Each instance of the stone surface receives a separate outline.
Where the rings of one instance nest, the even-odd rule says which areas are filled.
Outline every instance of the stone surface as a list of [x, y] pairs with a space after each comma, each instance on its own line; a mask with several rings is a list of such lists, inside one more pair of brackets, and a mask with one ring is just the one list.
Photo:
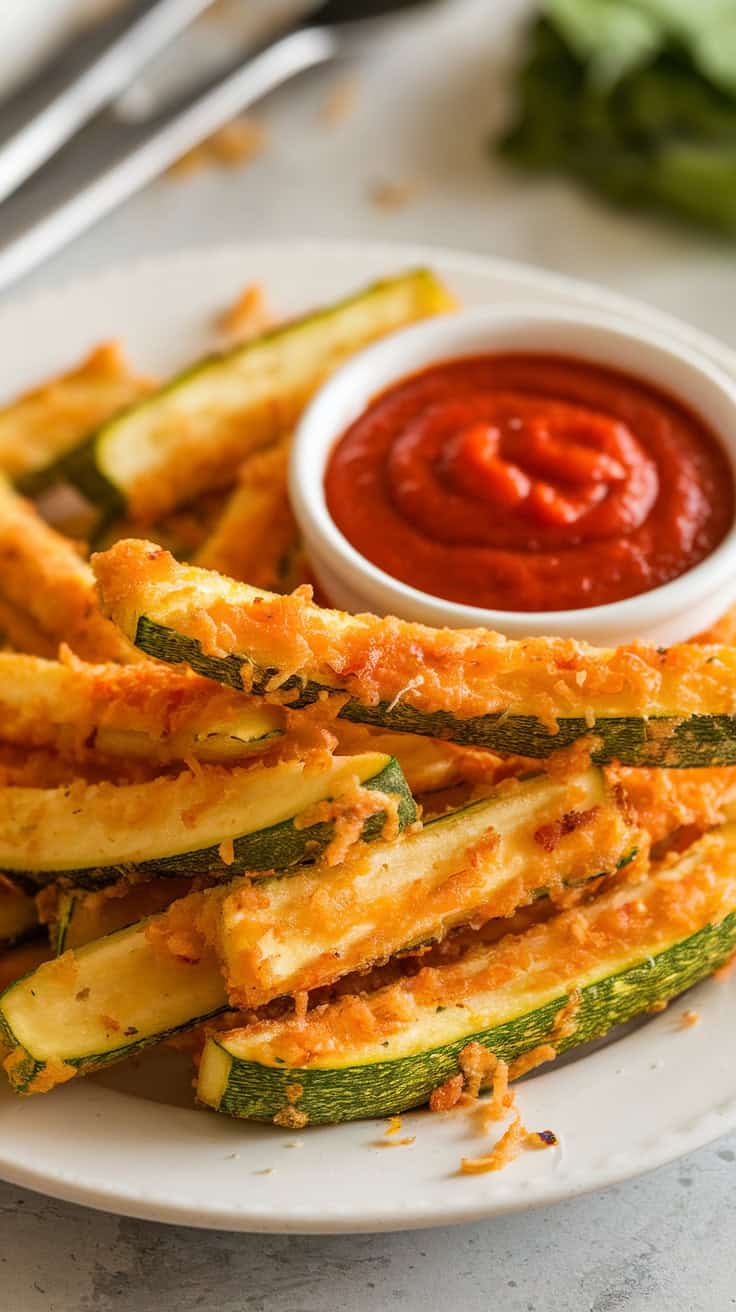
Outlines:
[[392, 1307], [410, 1312], [461, 1305], [465, 1312], [604, 1312], [723, 1312], [736, 1305], [732, 1252], [736, 1223], [736, 1140], [736, 1135], [642, 1179], [563, 1204], [460, 1229], [327, 1238], [236, 1235], [170, 1227], [102, 1215], [0, 1185], [0, 1307], [8, 1312], [244, 1312], [365, 1312]]
[[[354, 113], [330, 128], [321, 121], [321, 108], [342, 71], [314, 74], [272, 98], [257, 114], [268, 130], [268, 148], [246, 168], [198, 173], [185, 180], [161, 180], [27, 280], [17, 294], [112, 264], [189, 245], [304, 236], [427, 241], [530, 262], [597, 280], [650, 301], [736, 343], [736, 261], [732, 250], [705, 236], [607, 210], [561, 183], [522, 180], [488, 157], [486, 140], [503, 115], [502, 74], [525, 0], [455, 0], [428, 16], [411, 18], [376, 42], [359, 68]], [[637, 1312], [723, 1312], [736, 1304], [732, 1251], [736, 1227], [736, 1141], [734, 1136], [638, 1181], [562, 1205], [455, 1230], [327, 1239], [207, 1233], [103, 1216], [0, 1184], [0, 1310], [10, 1312], [321, 1312], [340, 1307], [352, 1312], [393, 1306], [411, 1312], [462, 1304], [463, 1312]], [[391, 186], [408, 192], [404, 206], [380, 207], [374, 197]]]

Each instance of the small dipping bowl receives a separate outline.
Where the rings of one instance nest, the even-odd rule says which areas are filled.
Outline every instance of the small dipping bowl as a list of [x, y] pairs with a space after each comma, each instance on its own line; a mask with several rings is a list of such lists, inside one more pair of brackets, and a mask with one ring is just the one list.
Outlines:
[[355, 356], [323, 385], [303, 415], [296, 432], [290, 464], [290, 497], [316, 580], [330, 603], [346, 611], [394, 615], [434, 626], [490, 628], [513, 638], [535, 635], [558, 635], [612, 647], [640, 638], [663, 645], [681, 641], [710, 626], [736, 599], [736, 524], [732, 524], [724, 539], [705, 559], [670, 582], [626, 599], [588, 608], [527, 612], [475, 607], [437, 597], [399, 581], [363, 557], [337, 527], [326, 505], [324, 481], [327, 464], [335, 445], [375, 397], [402, 379], [435, 364], [467, 356], [511, 352], [551, 354], [615, 369], [662, 390], [700, 417], [721, 442], [736, 482], [736, 382], [696, 350], [662, 330], [599, 311], [568, 312], [542, 303], [527, 307], [483, 307], [430, 319], [383, 339]]

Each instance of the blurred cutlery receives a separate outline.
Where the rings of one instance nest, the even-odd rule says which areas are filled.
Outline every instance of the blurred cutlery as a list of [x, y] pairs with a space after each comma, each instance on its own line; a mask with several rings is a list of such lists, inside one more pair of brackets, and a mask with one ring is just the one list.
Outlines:
[[125, 112], [125, 98], [117, 115], [113, 106], [93, 118], [47, 164], [0, 207], [0, 230], [6, 237], [0, 248], [0, 289], [5, 288], [76, 237], [248, 106], [298, 73], [328, 61], [350, 48], [350, 38], [370, 32], [374, 20], [426, 5], [433, 0], [330, 0], [306, 5], [302, 0], [300, 18], [285, 20], [286, 26], [243, 60], [242, 54], [230, 69], [182, 96], [171, 106], [149, 116]]
[[13, 192], [103, 107], [111, 103], [130, 83], [144, 65], [211, 4], [211, 0], [137, 0], [77, 34], [22, 87], [4, 103], [0, 112], [0, 202]]

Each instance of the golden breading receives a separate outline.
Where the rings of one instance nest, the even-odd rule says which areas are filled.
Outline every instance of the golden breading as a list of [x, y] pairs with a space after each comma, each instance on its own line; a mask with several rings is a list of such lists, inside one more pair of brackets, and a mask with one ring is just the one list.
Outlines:
[[154, 385], [151, 379], [135, 373], [126, 362], [119, 343], [111, 341], [96, 346], [78, 365], [23, 394], [0, 411], [0, 470], [14, 479], [50, 462], [112, 415], [145, 395]]
[[288, 499], [287, 480], [290, 439], [284, 438], [274, 446], [254, 454], [241, 467], [238, 485], [228, 499], [211, 533], [193, 559], [197, 564], [270, 591], [289, 591], [307, 580], [306, 566], [297, 528]]
[[29, 640], [35, 653], [42, 644], [32, 635], [35, 629], [45, 639], [44, 646], [54, 652], [63, 642], [78, 656], [91, 661], [138, 661], [141, 657], [111, 622], [102, 616], [97, 599], [94, 576], [87, 562], [82, 559], [73, 542], [48, 525], [38, 514], [32, 504], [16, 494], [7, 482], [0, 480], [0, 600], [17, 612], [20, 626], [12, 629], [14, 645], [31, 626]]

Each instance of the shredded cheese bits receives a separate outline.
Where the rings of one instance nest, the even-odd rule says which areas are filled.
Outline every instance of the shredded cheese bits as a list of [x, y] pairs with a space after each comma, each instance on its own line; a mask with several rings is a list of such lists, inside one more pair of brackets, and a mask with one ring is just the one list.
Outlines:
[[449, 1110], [457, 1105], [462, 1099], [464, 1079], [462, 1072], [450, 1077], [433, 1091], [429, 1100], [429, 1107], [431, 1112], [441, 1112]]
[[475, 1158], [462, 1158], [460, 1171], [464, 1174], [480, 1174], [501, 1170], [517, 1158], [522, 1150], [527, 1133], [522, 1124], [520, 1113], [517, 1109], [510, 1124], [489, 1154]]
[[354, 76], [343, 76], [333, 82], [321, 106], [320, 117], [323, 124], [329, 127], [334, 127], [345, 121], [355, 110], [358, 98], [359, 82]]
[[362, 837], [365, 820], [383, 811], [385, 818], [381, 836], [388, 841], [397, 837], [400, 829], [399, 809], [401, 800], [398, 796], [386, 794], [378, 790], [364, 788], [356, 775], [345, 787], [337, 797], [319, 802], [308, 808], [294, 819], [294, 827], [300, 831], [321, 823], [331, 823], [334, 828], [333, 836], [323, 855], [324, 863], [328, 866], [338, 865], [344, 861], [351, 849]]
[[416, 1136], [409, 1136], [397, 1137], [402, 1127], [402, 1118], [398, 1114], [389, 1118], [384, 1134], [384, 1137], [376, 1142], [375, 1146], [383, 1148], [389, 1148], [403, 1146], [411, 1146], [416, 1140]]
[[233, 343], [244, 343], [262, 332], [273, 324], [274, 316], [269, 308], [263, 287], [259, 284], [251, 283], [246, 286], [232, 305], [222, 312], [217, 321], [217, 329]]
[[284, 1092], [287, 1101], [286, 1106], [276, 1113], [273, 1119], [273, 1123], [283, 1128], [298, 1129], [303, 1128], [308, 1124], [309, 1116], [305, 1111], [299, 1109], [296, 1105], [304, 1094], [304, 1089], [302, 1084], [296, 1082], [286, 1085]]
[[287, 1105], [274, 1115], [273, 1120], [273, 1124], [283, 1128], [294, 1129], [302, 1129], [308, 1124], [309, 1118], [307, 1113], [291, 1105]]
[[418, 198], [422, 189], [422, 185], [417, 179], [387, 179], [379, 181], [372, 188], [370, 194], [370, 200], [375, 207], [386, 211], [402, 209]]
[[224, 865], [228, 866], [232, 865], [235, 859], [234, 844], [233, 837], [222, 841], [219, 845], [218, 852], [220, 858]]
[[216, 131], [210, 138], [189, 150], [166, 171], [170, 178], [186, 177], [210, 165], [217, 165], [230, 168], [245, 165], [262, 153], [266, 144], [266, 135], [262, 126], [252, 118], [241, 117], [233, 120]]
[[502, 1169], [516, 1159], [525, 1148], [539, 1149], [555, 1145], [558, 1141], [552, 1131], [530, 1132], [523, 1125], [520, 1111], [515, 1106], [514, 1095], [509, 1086], [510, 1079], [518, 1078], [544, 1061], [552, 1059], [557, 1054], [551, 1044], [540, 1045], [523, 1055], [510, 1065], [477, 1043], [471, 1043], [460, 1053], [459, 1061], [465, 1086], [465, 1097], [469, 1102], [477, 1098], [479, 1085], [492, 1076], [492, 1092], [490, 1101], [480, 1108], [483, 1126], [502, 1120], [511, 1112], [512, 1120], [489, 1153], [474, 1158], [464, 1157], [461, 1162], [461, 1174], [481, 1174], [495, 1172]]

